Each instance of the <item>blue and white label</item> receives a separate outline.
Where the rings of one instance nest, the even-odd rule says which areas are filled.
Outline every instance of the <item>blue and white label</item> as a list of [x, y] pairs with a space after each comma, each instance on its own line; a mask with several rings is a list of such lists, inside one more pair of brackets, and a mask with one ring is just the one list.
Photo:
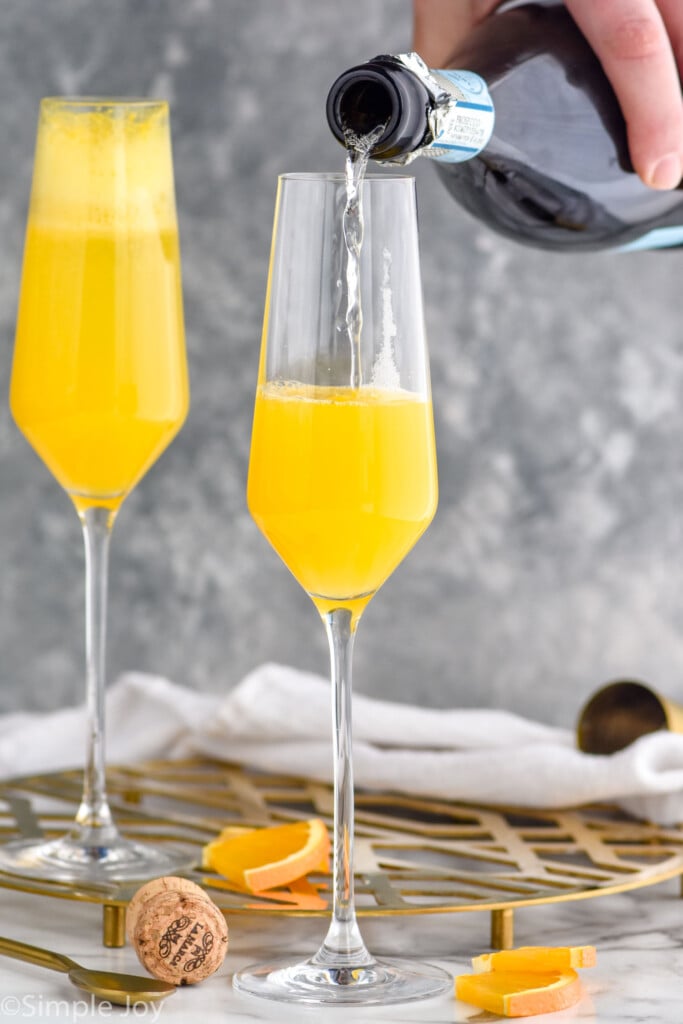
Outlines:
[[670, 226], [651, 230], [639, 238], [618, 248], [618, 252], [630, 252], [653, 249], [677, 247], [683, 246], [683, 226]]
[[420, 79], [430, 94], [433, 104], [428, 113], [430, 140], [399, 162], [406, 163], [420, 155], [446, 162], [463, 162], [476, 156], [487, 146], [493, 131], [495, 118], [493, 105], [486, 82], [476, 73], [460, 70], [430, 70], [417, 53], [398, 54], [395, 59]]
[[434, 111], [432, 128], [433, 140], [423, 151], [423, 155], [445, 162], [462, 162], [477, 156], [487, 145], [492, 135], [495, 119], [494, 107], [485, 81], [476, 73], [460, 70], [431, 71], [431, 76], [447, 96], [446, 102], [439, 103]]

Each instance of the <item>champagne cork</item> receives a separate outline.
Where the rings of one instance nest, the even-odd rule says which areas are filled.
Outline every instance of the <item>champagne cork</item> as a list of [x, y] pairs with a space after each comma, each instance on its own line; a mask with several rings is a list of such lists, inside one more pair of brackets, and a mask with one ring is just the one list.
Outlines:
[[126, 925], [127, 935], [141, 963], [152, 976], [177, 985], [194, 984], [213, 974], [222, 964], [228, 947], [228, 929], [224, 916], [201, 887], [186, 879], [169, 876], [149, 882], [136, 892], [128, 907]]

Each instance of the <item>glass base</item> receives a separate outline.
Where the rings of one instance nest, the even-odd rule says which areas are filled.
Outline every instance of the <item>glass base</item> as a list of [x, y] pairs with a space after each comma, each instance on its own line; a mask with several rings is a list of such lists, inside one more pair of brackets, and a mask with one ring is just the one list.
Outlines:
[[106, 843], [86, 842], [82, 837], [68, 836], [49, 841], [30, 839], [12, 841], [0, 847], [0, 871], [31, 878], [70, 882], [142, 881], [186, 869], [193, 865], [193, 857], [180, 849], [163, 846], [156, 847], [127, 840], [115, 832]]
[[318, 965], [312, 960], [295, 963], [284, 961], [248, 967], [233, 976], [233, 988], [247, 995], [280, 1002], [316, 1005], [383, 1005], [407, 1002], [435, 997], [453, 989], [453, 978], [446, 972], [434, 966], [409, 959], [373, 960], [369, 965], [358, 968], [334, 968]]

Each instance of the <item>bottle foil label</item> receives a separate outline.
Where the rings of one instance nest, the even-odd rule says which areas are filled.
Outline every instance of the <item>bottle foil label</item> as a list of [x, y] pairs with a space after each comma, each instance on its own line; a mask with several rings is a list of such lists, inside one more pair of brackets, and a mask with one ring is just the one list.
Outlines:
[[423, 150], [423, 155], [445, 162], [462, 162], [477, 156], [488, 143], [493, 131], [495, 117], [493, 105], [486, 83], [480, 76], [472, 72], [442, 70], [430, 73], [442, 88], [450, 94], [450, 102], [439, 104], [433, 112], [433, 142]]
[[487, 145], [493, 131], [495, 117], [493, 105], [486, 82], [476, 73], [460, 70], [430, 70], [417, 53], [412, 52], [397, 55], [394, 59], [409, 70], [422, 81], [432, 98], [433, 106], [428, 112], [429, 130], [426, 141], [417, 150], [389, 162], [405, 164], [422, 155], [444, 162], [462, 162], [477, 156]]

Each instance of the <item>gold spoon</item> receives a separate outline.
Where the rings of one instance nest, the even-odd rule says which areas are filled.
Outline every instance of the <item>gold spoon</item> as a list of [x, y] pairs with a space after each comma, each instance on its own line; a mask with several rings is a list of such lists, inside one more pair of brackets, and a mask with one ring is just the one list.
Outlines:
[[157, 979], [128, 974], [90, 969], [82, 967], [66, 955], [54, 952], [4, 937], [0, 937], [0, 954], [44, 967], [67, 974], [71, 982], [80, 989], [99, 998], [116, 1004], [129, 1006], [139, 1002], [143, 1003], [154, 1002], [162, 999], [176, 991], [176, 986]]

